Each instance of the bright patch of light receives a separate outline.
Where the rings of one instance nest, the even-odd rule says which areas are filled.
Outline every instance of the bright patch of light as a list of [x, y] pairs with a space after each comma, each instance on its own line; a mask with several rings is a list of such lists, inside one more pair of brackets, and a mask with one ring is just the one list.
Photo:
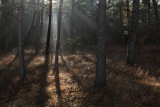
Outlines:
[[44, 0], [45, 5], [46, 4], [49, 3], [49, 0]]
[[[44, 4], [48, 4], [50, 0], [44, 0]], [[58, 2], [60, 0], [52, 0], [52, 2], [53, 4]]]

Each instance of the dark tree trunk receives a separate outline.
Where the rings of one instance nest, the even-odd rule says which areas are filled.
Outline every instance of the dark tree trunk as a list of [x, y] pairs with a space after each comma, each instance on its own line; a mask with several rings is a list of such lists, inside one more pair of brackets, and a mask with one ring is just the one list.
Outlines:
[[150, 33], [150, 27], [151, 15], [151, 9], [150, 0], [148, 0], [147, 5], [148, 3], [148, 8], [147, 12], [148, 10], [147, 17], [147, 34], [149, 37]]
[[47, 35], [46, 48], [46, 55], [49, 55], [50, 51], [50, 43], [51, 29], [51, 22], [52, 18], [51, 20], [52, 16], [52, 0], [50, 0], [49, 13], [49, 18], [48, 31]]
[[75, 0], [72, 0], [72, 7], [71, 12], [70, 25], [70, 37], [72, 38], [74, 35], [74, 23], [75, 9]]
[[106, 0], [99, 0], [99, 9], [98, 13], [99, 11], [98, 18], [99, 18], [98, 21], [98, 42], [97, 40], [98, 44], [97, 51], [97, 56], [96, 71], [96, 75], [95, 86], [98, 87], [104, 87], [106, 84]]
[[136, 54], [135, 50], [136, 51], [135, 47], [136, 45], [137, 29], [138, 21], [139, 17], [138, 19], [139, 13], [139, 0], [133, 0], [133, 7], [131, 21], [131, 32], [128, 33], [130, 33], [129, 36], [128, 47], [127, 60], [127, 64], [133, 66], [135, 62], [136, 57], [135, 52]]
[[2, 45], [1, 45], [3, 53], [4, 52], [6, 52], [8, 43], [8, 34], [7, 30], [8, 26], [8, 0], [4, 0], [0, 1], [2, 2], [2, 37], [1, 41]]
[[159, 21], [159, 15], [157, 7], [157, 3], [156, 0], [152, 0], [155, 12], [156, 20], [157, 31], [157, 35], [160, 39], [159, 35], [160, 36]]
[[[58, 95], [58, 97], [61, 97], [60, 83], [59, 80], [59, 60], [58, 62], [59, 58], [58, 60], [59, 53], [60, 43], [61, 27], [62, 14], [63, 0], [60, 0], [59, 9], [58, 13], [57, 28], [57, 39], [56, 46], [55, 59], [55, 63], [54, 67], [55, 73], [56, 83], [56, 87]], [[59, 106], [61, 106], [60, 104]]]
[[147, 23], [149, 24], [150, 23], [151, 13], [151, 9], [150, 0], [148, 0], [148, 16], [147, 20], [148, 18]]
[[78, 7], [77, 5], [78, 9], [79, 11], [81, 7], [80, 4], [81, 6], [81, 1], [80, 0], [76, 1], [78, 2]]
[[6, 2], [5, 9], [5, 13], [6, 11], [5, 16], [5, 26], [4, 24], [5, 28], [5, 32], [4, 30], [5, 34], [5, 43], [4, 52], [6, 53], [8, 49], [9, 38], [9, 34], [8, 29], [9, 31], [8, 27], [9, 29], [9, 22], [8, 24], [9, 20], [9, 1], [7, 0]]
[[120, 37], [123, 33], [123, 13], [122, 4], [122, 0], [118, 1], [120, 2], [119, 6], [119, 10], [120, 16], [119, 15], [120, 27]]
[[[11, 19], [10, 32], [10, 39], [12, 42], [13, 36], [13, 19]], [[11, 10], [12, 8], [11, 13], [11, 17], [13, 17], [14, 11], [14, 6], [13, 8], [14, 4], [14, 0], [11, 1], [11, 7], [12, 5]]]
[[59, 53], [60, 41], [61, 25], [62, 12], [63, 0], [60, 1], [58, 16], [57, 27], [57, 38], [56, 47], [55, 60], [55, 71], [58, 72], [59, 72], [59, 68], [58, 57]]
[[19, 51], [19, 60], [20, 74], [20, 78], [22, 82], [25, 78], [25, 75], [24, 62], [23, 47], [22, 41], [23, 39], [22, 40], [23, 36], [22, 33], [23, 35], [22, 31], [23, 33], [23, 0], [20, 0], [19, 16], [19, 38], [18, 36], [19, 43], [18, 47]]
[[44, 0], [42, 0], [41, 13], [41, 37], [43, 33], [43, 18], [44, 6]]
[[31, 24], [29, 28], [26, 32], [25, 34], [24, 32], [24, 38], [25, 42], [24, 40], [22, 44], [24, 45], [25, 43], [29, 38], [31, 34], [34, 27], [35, 19], [36, 21], [36, 16], [37, 12], [35, 11], [33, 15], [33, 19]]
[[35, 54], [38, 54], [39, 52], [39, 46], [41, 37], [40, 34], [41, 36], [40, 31], [41, 30], [40, 23], [41, 23], [40, 20], [40, 0], [37, 0], [37, 12], [36, 25], [36, 30], [37, 34], [36, 32], [35, 46]]
[[128, 26], [127, 28], [129, 33], [130, 29], [130, 11], [129, 6], [130, 8], [129, 4], [129, 0], [126, 0], [127, 10], [127, 20], [128, 24], [127, 22]]

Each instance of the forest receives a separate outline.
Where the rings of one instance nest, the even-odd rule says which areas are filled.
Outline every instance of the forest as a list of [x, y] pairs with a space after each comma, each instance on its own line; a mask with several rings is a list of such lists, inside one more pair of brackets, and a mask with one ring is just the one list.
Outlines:
[[0, 106], [3, 107], [160, 107], [160, 0], [0, 0]]

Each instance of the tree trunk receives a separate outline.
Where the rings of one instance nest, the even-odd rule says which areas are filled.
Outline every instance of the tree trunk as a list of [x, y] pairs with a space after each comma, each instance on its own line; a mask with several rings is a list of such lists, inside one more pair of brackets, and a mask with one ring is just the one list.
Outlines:
[[8, 41], [9, 35], [8, 29], [9, 31], [8, 27], [9, 29], [8, 25], [9, 27], [9, 22], [8, 24], [9, 20], [9, 1], [7, 0], [6, 2], [5, 11], [6, 9], [5, 13], [6, 11], [5, 16], [5, 32], [4, 30], [5, 34], [5, 45], [4, 50], [5, 48], [4, 52], [6, 53], [8, 49], [9, 39]]
[[57, 38], [56, 47], [55, 60], [55, 71], [58, 72], [59, 70], [58, 57], [59, 53], [60, 41], [61, 25], [62, 12], [63, 0], [60, 1], [58, 16], [57, 27]]
[[70, 37], [72, 38], [74, 35], [74, 19], [75, 11], [74, 13], [75, 9], [74, 11], [75, 7], [75, 0], [72, 0], [72, 7], [71, 12], [70, 25]]
[[157, 7], [157, 3], [156, 0], [152, 0], [155, 12], [156, 20], [157, 32], [157, 37], [159, 37], [160, 39], [159, 35], [160, 36], [159, 21], [159, 15]]
[[78, 7], [77, 5], [79, 11], [81, 7], [81, 1], [80, 0], [76, 1], [78, 2]]
[[8, 0], [4, 0], [0, 1], [2, 2], [2, 42], [1, 40], [2, 44], [2, 51], [5, 52], [7, 51], [8, 45], [8, 36], [9, 36], [7, 31], [8, 25], [8, 20], [9, 22], [8, 18], [9, 20], [8, 15], [8, 11], [9, 13], [8, 8], [9, 8], [8, 5]]
[[124, 34], [123, 33], [123, 15], [122, 4], [122, 0], [120, 0], [119, 10], [120, 16], [119, 15], [120, 27], [120, 35]]
[[43, 33], [43, 18], [44, 6], [44, 0], [42, 0], [41, 13], [41, 37]]
[[148, 2], [148, 8], [147, 21], [147, 34], [149, 37], [150, 33], [150, 27], [151, 15], [151, 9], [150, 0], [148, 0], [147, 4]]
[[[56, 87], [58, 95], [58, 97], [61, 97], [60, 83], [59, 80], [59, 61], [57, 60], [59, 60], [58, 56], [59, 56], [60, 40], [61, 30], [61, 26], [62, 14], [63, 0], [60, 0], [59, 9], [58, 13], [57, 28], [57, 39], [56, 46], [55, 59], [55, 63], [54, 67], [55, 73], [56, 83]], [[61, 106], [60, 104], [59, 106]]]
[[150, 0], [148, 0], [148, 15], [146, 16], [148, 16], [147, 20], [148, 18], [147, 23], [149, 24], [150, 23], [151, 13], [151, 9]]
[[97, 55], [96, 72], [96, 76], [95, 85], [97, 87], [104, 87], [106, 84], [106, 0], [99, 0], [99, 12], [98, 17], [99, 15], [98, 19], [99, 17], [98, 22], [98, 42], [97, 40], [98, 44]]
[[24, 62], [23, 47], [22, 41], [23, 35], [22, 37], [23, 32], [22, 34], [23, 30], [23, 0], [20, 0], [19, 16], [19, 36], [18, 37], [19, 43], [18, 47], [19, 51], [19, 60], [20, 74], [20, 78], [22, 82], [25, 78], [25, 75]]
[[51, 20], [52, 16], [52, 0], [50, 0], [50, 4], [49, 8], [50, 6], [49, 11], [49, 18], [48, 31], [47, 35], [46, 48], [46, 55], [49, 55], [50, 51], [50, 43], [51, 29], [51, 22], [52, 18]]
[[[123, 26], [123, 5], [122, 7], [123, 3], [122, 0], [119, 0], [120, 4], [119, 2], [119, 28], [120, 26], [119, 31], [119, 35], [117, 39], [120, 40], [122, 40], [123, 36], [123, 31], [124, 33]], [[123, 40], [122, 43], [123, 45]], [[121, 43], [120, 41], [119, 43]]]
[[40, 19], [40, 0], [37, 0], [37, 12], [36, 25], [36, 30], [37, 34], [36, 32], [35, 46], [35, 54], [38, 54], [39, 52], [39, 46], [41, 37], [40, 30], [42, 30], [40, 26], [40, 22], [41, 24]]
[[129, 4], [129, 0], [126, 0], [127, 10], [127, 19], [128, 25], [127, 29], [128, 27], [128, 33], [130, 30], [130, 11], [129, 6], [130, 8]]
[[135, 48], [136, 44], [137, 30], [138, 21], [139, 17], [138, 19], [139, 13], [139, 0], [133, 0], [133, 7], [131, 21], [131, 31], [129, 35], [128, 47], [127, 60], [127, 64], [133, 66], [135, 62], [136, 57], [135, 54], [136, 49]]

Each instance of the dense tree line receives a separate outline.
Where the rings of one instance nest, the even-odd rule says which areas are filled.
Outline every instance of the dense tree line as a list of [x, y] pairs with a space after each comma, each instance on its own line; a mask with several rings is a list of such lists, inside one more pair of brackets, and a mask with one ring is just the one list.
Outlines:
[[[134, 66], [136, 59], [136, 45], [139, 44], [141, 45], [146, 44], [156, 44], [160, 43], [160, 22], [159, 18], [160, 8], [158, 1], [154, 0], [135, 0], [131, 1], [127, 0], [119, 0], [115, 1], [111, 0], [84, 0], [78, 0], [64, 1], [62, 0], [53, 2], [52, 0], [47, 1], [49, 2], [44, 2], [44, 0], [1, 0], [0, 5], [0, 48], [1, 52], [7, 53], [14, 49], [18, 50], [20, 69], [20, 77], [22, 81], [25, 79], [24, 58], [24, 49], [29, 48], [27, 47], [34, 49], [35, 53], [38, 54], [40, 49], [45, 49], [45, 53], [48, 57], [52, 49], [55, 50], [55, 70], [58, 74], [59, 70], [58, 59], [60, 47], [65, 48], [65, 46], [73, 51], [77, 48], [79, 49], [77, 43], [81, 44], [81, 46], [97, 45], [97, 49], [96, 78], [95, 85], [99, 87], [105, 86], [106, 82], [106, 49], [107, 51], [106, 45], [110, 43], [111, 44], [115, 44], [124, 45], [128, 46], [127, 55], [127, 64]], [[56, 39], [56, 43], [51, 44], [51, 39]], [[55, 45], [56, 48], [51, 47], [51, 45]], [[55, 16], [58, 20], [53, 20]], [[56, 26], [56, 30], [52, 28]], [[65, 44], [71, 44], [71, 46]], [[54, 37], [50, 36], [53, 35]]]

